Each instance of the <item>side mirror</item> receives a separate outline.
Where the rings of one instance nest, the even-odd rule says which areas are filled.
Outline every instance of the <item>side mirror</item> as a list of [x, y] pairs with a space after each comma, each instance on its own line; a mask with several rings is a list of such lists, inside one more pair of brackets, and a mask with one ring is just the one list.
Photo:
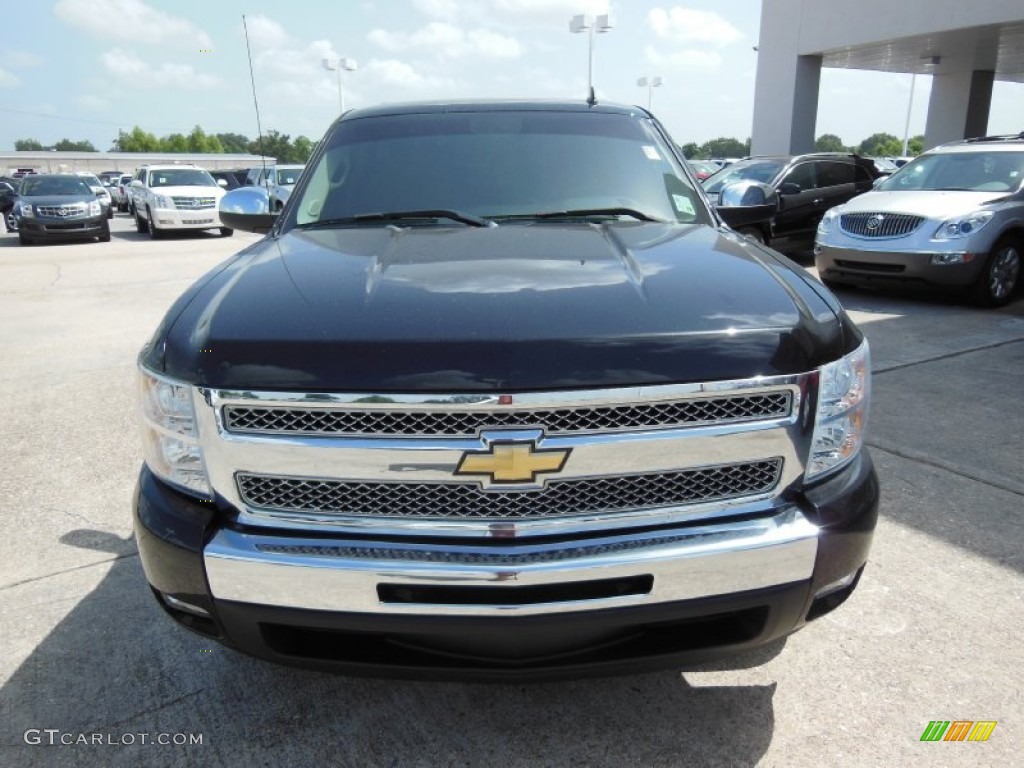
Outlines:
[[219, 187], [226, 188], [228, 187], [228, 183], [226, 179], [220, 178], [216, 180]]
[[98, 197], [105, 197], [106, 193], [104, 189], [96, 189], [95, 192], [95, 196]]
[[222, 197], [219, 206], [220, 219], [226, 227], [265, 235], [272, 227], [278, 216], [270, 211], [269, 194], [261, 187], [243, 187], [229, 192]]
[[740, 229], [744, 227], [768, 222], [779, 210], [779, 198], [775, 190], [769, 185], [750, 180], [742, 180], [725, 185], [719, 193], [716, 209], [721, 218], [733, 229]]
[[802, 190], [801, 185], [791, 182], [784, 182], [778, 188], [778, 195], [792, 195], [799, 194]]

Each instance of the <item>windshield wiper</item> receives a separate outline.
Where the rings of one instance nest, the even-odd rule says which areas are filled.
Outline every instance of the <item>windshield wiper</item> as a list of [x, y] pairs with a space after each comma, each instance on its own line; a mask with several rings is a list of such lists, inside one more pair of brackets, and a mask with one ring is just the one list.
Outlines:
[[305, 228], [340, 226], [365, 223], [397, 221], [419, 219], [437, 219], [444, 218], [474, 227], [484, 227], [493, 224], [487, 220], [470, 214], [448, 209], [426, 209], [422, 210], [378, 212], [359, 214], [349, 217], [335, 218], [311, 222], [298, 226]]
[[545, 212], [533, 214], [532, 218], [543, 220], [547, 219], [568, 218], [583, 218], [593, 216], [628, 216], [644, 222], [663, 222], [663, 220], [653, 217], [641, 211], [626, 207], [609, 207], [607, 208], [598, 208]]

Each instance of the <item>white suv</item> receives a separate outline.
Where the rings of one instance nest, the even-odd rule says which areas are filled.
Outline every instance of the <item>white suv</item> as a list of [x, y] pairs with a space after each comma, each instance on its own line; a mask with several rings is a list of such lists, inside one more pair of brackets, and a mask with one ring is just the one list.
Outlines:
[[219, 229], [222, 236], [231, 236], [234, 230], [221, 225], [218, 207], [224, 191], [206, 170], [193, 165], [175, 164], [171, 165], [149, 165], [139, 168], [131, 184], [132, 192], [132, 202], [137, 230], [141, 233], [148, 233], [156, 240], [167, 230]]

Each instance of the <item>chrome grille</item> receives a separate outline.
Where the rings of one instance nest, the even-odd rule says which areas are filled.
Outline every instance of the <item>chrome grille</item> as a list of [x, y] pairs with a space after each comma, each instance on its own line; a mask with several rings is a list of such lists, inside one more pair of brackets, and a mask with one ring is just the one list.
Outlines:
[[856, 236], [874, 238], [894, 238], [908, 235], [917, 229], [924, 220], [921, 216], [887, 213], [852, 213], [840, 215], [840, 225], [843, 231]]
[[40, 205], [34, 207], [39, 216], [58, 218], [66, 218], [85, 215], [87, 211], [87, 206], [79, 203], [60, 206], [48, 206]]
[[215, 197], [194, 197], [176, 196], [171, 198], [176, 208], [186, 210], [197, 210], [214, 208], [216, 204]]
[[229, 405], [223, 408], [225, 428], [230, 432], [249, 433], [292, 433], [336, 435], [474, 436], [482, 429], [536, 427], [543, 428], [548, 435], [559, 434], [634, 430], [692, 425], [730, 423], [789, 417], [792, 404], [792, 394], [788, 391], [710, 398], [695, 398], [677, 401], [551, 409], [511, 409], [457, 410], [444, 406], [431, 410], [331, 408], [244, 406]]
[[426, 519], [530, 519], [619, 512], [715, 501], [767, 493], [777, 486], [784, 461], [778, 457], [766, 460], [668, 472], [570, 480], [551, 480], [540, 490], [487, 492], [469, 483], [371, 483], [308, 478], [274, 477], [240, 472], [236, 478], [240, 496], [247, 505], [259, 509], [323, 515]]

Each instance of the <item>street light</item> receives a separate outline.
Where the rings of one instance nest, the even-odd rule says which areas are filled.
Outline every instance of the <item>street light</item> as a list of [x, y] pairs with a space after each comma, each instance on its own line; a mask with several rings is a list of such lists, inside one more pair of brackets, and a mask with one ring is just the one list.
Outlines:
[[342, 81], [342, 71], [347, 71], [351, 72], [357, 70], [357, 64], [354, 59], [344, 58], [329, 58], [325, 57], [323, 60], [323, 65], [325, 69], [337, 72], [339, 100], [341, 114], [345, 111], [344, 95]]
[[597, 104], [593, 85], [593, 49], [594, 33], [602, 34], [611, 30], [613, 26], [609, 14], [598, 15], [595, 19], [583, 14], [572, 16], [569, 27], [572, 33], [588, 32], [588, 104]]
[[647, 87], [648, 91], [648, 103], [647, 105], [648, 111], [651, 111], [652, 103], [653, 89], [662, 85], [663, 83], [662, 77], [658, 76], [649, 77], [645, 76], [638, 79], [636, 84], [641, 87]]

